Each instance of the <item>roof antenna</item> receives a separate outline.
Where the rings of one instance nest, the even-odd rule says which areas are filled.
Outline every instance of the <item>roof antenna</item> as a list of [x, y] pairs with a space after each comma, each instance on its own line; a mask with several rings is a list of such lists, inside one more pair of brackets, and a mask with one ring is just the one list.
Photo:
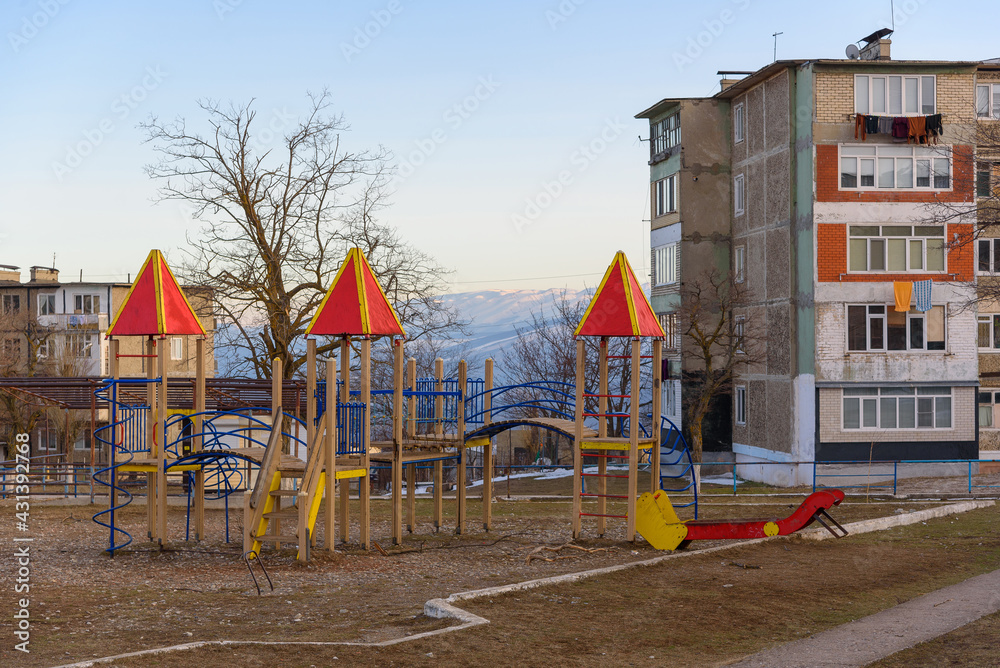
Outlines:
[[894, 0], [890, 0], [890, 9], [891, 27], [894, 33]]
[[783, 32], [776, 32], [771, 35], [774, 37], [774, 53], [773, 62], [776, 62], [776, 52], [777, 36], [783, 34]]

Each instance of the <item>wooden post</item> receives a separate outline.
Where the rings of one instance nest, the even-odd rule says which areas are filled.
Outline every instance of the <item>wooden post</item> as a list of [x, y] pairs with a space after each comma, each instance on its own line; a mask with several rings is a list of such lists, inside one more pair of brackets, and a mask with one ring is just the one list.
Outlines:
[[467, 388], [467, 363], [462, 359], [459, 363], [458, 380], [459, 394], [457, 400], [457, 424], [456, 445], [458, 449], [458, 468], [456, 477], [457, 523], [456, 533], [460, 535], [465, 532], [466, 506], [466, 473], [467, 451], [464, 438], [465, 434], [465, 399]]
[[363, 477], [359, 479], [360, 515], [360, 538], [362, 549], [366, 550], [370, 549], [370, 460], [369, 455], [371, 435], [372, 410], [371, 399], [371, 339], [366, 337], [362, 340], [361, 349], [362, 358], [361, 363], [361, 399], [365, 406], [365, 425], [363, 443], [362, 467], [364, 471]]
[[156, 430], [159, 440], [158, 449], [157, 484], [157, 534], [161, 547], [167, 540], [167, 524], [166, 520], [167, 504], [166, 446], [167, 442], [168, 397], [167, 344], [166, 339], [162, 338], [158, 342], [157, 361], [157, 366], [160, 376], [157, 403], [158, 425]]
[[[283, 407], [282, 403], [283, 377], [283, 364], [280, 357], [275, 357], [272, 361], [272, 406], [271, 427], [272, 431], [277, 430], [281, 435], [283, 418], [278, 417]], [[281, 520], [276, 518], [273, 522], [273, 534], [281, 535]], [[282, 504], [282, 496], [274, 497], [273, 510], [280, 511]], [[275, 543], [275, 549], [280, 550], [282, 543]], [[276, 442], [282, 443], [283, 451], [283, 437]], [[278, 456], [280, 461], [280, 453]]]
[[626, 540], [635, 541], [636, 525], [635, 511], [637, 494], [637, 477], [639, 429], [639, 420], [640, 342], [638, 338], [634, 338], [632, 342], [631, 365], [631, 382], [629, 432], [630, 437], [627, 510], [627, 525]]
[[[196, 340], [196, 371], [194, 404], [195, 418], [193, 426], [196, 435], [192, 444], [193, 452], [201, 452], [204, 448], [204, 415], [206, 408], [205, 340], [203, 336], [199, 336]], [[195, 473], [195, 531], [196, 541], [204, 540], [205, 534], [204, 528], [205, 514], [204, 498], [205, 490], [205, 476], [203, 467], [199, 467]]]
[[[402, 527], [403, 523], [402, 510], [403, 452], [403, 351], [402, 339], [393, 339], [393, 433], [392, 440], [393, 446], [391, 466], [392, 535], [392, 545], [400, 545], [402, 541]], [[408, 499], [412, 491], [412, 487], [407, 487]], [[412, 523], [410, 528], [412, 532]]]
[[[483, 529], [490, 532], [492, 519], [493, 481], [493, 437], [483, 446]], [[491, 409], [492, 411], [493, 367], [493, 359], [489, 358], [485, 362], [483, 409], [484, 409], [483, 420], [484, 426], [492, 423]]]
[[336, 391], [336, 360], [330, 356], [326, 363], [326, 407], [325, 420], [326, 430], [324, 462], [326, 467], [326, 480], [325, 484], [326, 502], [325, 510], [324, 545], [325, 549], [330, 552], [334, 551], [335, 545], [335, 517], [336, 453], [338, 438], [336, 415], [337, 396]]
[[[434, 434], [439, 438], [443, 438], [443, 414], [444, 398], [440, 394], [443, 390], [443, 359], [438, 357], [435, 361], [435, 390], [438, 394], [435, 398]], [[433, 501], [434, 509], [434, 522], [435, 532], [440, 529], [443, 519], [443, 462], [439, 460], [434, 462], [434, 497]]]
[[574, 464], [572, 518], [572, 532], [574, 540], [579, 538], [581, 533], [581, 498], [582, 486], [581, 482], [582, 466], [582, 453], [584, 398], [584, 373], [586, 352], [583, 339], [578, 338], [576, 342], [575, 412], [575, 421], [573, 450]]
[[653, 423], [651, 429], [653, 444], [651, 456], [651, 493], [655, 493], [660, 487], [661, 463], [661, 440], [662, 386], [662, 352], [663, 340], [654, 338], [652, 355], [653, 389], [652, 403]]
[[[154, 340], [151, 335], [145, 342], [145, 356], [142, 360], [145, 364], [147, 379], [146, 389], [148, 409], [146, 423], [146, 447], [150, 461], [157, 461], [158, 456], [156, 431], [158, 416], [156, 407], [157, 389], [153, 381], [156, 377], [156, 369], [157, 365], [154, 359], [156, 349]], [[147, 489], [146, 497], [147, 507], [148, 537], [150, 541], [157, 540], [157, 524], [156, 517], [157, 503], [156, 499], [157, 475], [153, 473], [146, 473]]]
[[[117, 504], [117, 471], [115, 467], [116, 461], [116, 443], [120, 442], [116, 432], [122, 433], [121, 442], [124, 438], [124, 426], [112, 427], [110, 431], [111, 435], [107, 460], [110, 467], [108, 480], [111, 484], [109, 491], [109, 507], [111, 524], [114, 525], [114, 509]], [[119, 339], [111, 338], [109, 347], [110, 369], [112, 378], [116, 381], [120, 379], [119, 352]], [[117, 417], [117, 406], [109, 401], [108, 410], [109, 424], [114, 425]], [[114, 532], [112, 528], [110, 545], [114, 545]], [[117, 386], [111, 397], [117, 399]], [[150, 500], [147, 495], [147, 505]]]
[[416, 359], [411, 357], [407, 362], [407, 374], [409, 381], [409, 388], [411, 393], [407, 400], [407, 434], [410, 439], [413, 439], [417, 432], [417, 398], [414, 394], [417, 388], [416, 367]]
[[[307, 448], [313, 445], [316, 431], [316, 427], [315, 423], [317, 415], [316, 396], [317, 377], [316, 372], [316, 340], [312, 338], [307, 340], [306, 385], [306, 438]], [[307, 449], [306, 459], [310, 456]]]
[[[340, 373], [343, 382], [341, 392], [341, 402], [345, 404], [350, 403], [351, 376], [350, 363], [350, 339], [346, 335], [342, 340], [340, 346], [340, 362], [341, 366]], [[345, 479], [341, 482], [340, 493], [340, 536], [342, 544], [348, 542], [349, 536], [349, 493], [350, 479]], [[349, 422], [350, 418], [348, 412], [345, 416], [345, 427], [349, 429]]]
[[[608, 411], [608, 391], [609, 387], [608, 350], [609, 341], [607, 337], [601, 337], [599, 344], [599, 388], [598, 411], [601, 415], [598, 419], [598, 437], [603, 438], [607, 437], [607, 430], [608, 418], [604, 417]], [[601, 496], [597, 497], [598, 516], [598, 535], [603, 537], [606, 531], [607, 497], [607, 480], [606, 476], [608, 459], [602, 456], [598, 458], [598, 492]], [[606, 455], [611, 451], [605, 451], [599, 454]]]

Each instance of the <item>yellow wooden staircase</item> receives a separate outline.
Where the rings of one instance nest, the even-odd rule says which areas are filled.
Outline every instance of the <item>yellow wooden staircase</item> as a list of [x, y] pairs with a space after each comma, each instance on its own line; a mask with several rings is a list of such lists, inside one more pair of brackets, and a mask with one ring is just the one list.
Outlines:
[[[253, 490], [246, 497], [245, 510], [244, 553], [252, 551], [259, 553], [262, 543], [274, 543], [278, 548], [283, 543], [298, 544], [297, 560], [308, 561], [314, 529], [325, 487], [326, 472], [323, 443], [324, 428], [318, 428], [308, 449], [307, 462], [282, 453], [281, 424], [283, 413], [279, 408], [275, 415], [270, 438]], [[284, 499], [292, 499], [292, 506], [282, 508]], [[290, 486], [281, 484], [286, 479], [298, 480]], [[295, 531], [288, 531], [286, 522], [295, 524]]]

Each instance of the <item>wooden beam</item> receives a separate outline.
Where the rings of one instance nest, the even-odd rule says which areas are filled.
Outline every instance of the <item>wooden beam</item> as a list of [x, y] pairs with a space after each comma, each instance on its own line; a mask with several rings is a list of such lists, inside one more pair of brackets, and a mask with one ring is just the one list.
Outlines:
[[[483, 510], [483, 529], [490, 532], [492, 520], [493, 476], [493, 437], [483, 447], [483, 492], [482, 496]], [[494, 369], [494, 359], [490, 358], [485, 361], [483, 411], [483, 425], [491, 424], [492, 396]]]
[[[434, 496], [433, 505], [434, 525], [436, 532], [442, 526], [443, 518], [443, 465], [442, 461], [435, 461], [434, 466]], [[443, 436], [443, 397], [439, 394], [435, 398], [435, 407], [434, 434], [439, 437]], [[443, 389], [444, 363], [442, 358], [436, 358], [434, 367], [435, 381], [435, 392], [440, 393]]]
[[652, 345], [653, 349], [652, 356], [653, 387], [652, 406], [653, 421], [651, 431], [654, 442], [651, 454], [651, 494], [660, 489], [661, 461], [662, 385], [662, 356], [663, 340], [655, 339]]
[[167, 351], [168, 347], [166, 339], [160, 339], [158, 343], [157, 366], [160, 376], [160, 381], [158, 387], [157, 409], [158, 423], [156, 428], [157, 436], [159, 441], [158, 445], [157, 489], [157, 532], [160, 545], [164, 544], [167, 540], [167, 524], [166, 520], [167, 506], [167, 485], [166, 464], [167, 454], [166, 450], [167, 440], [167, 433], [166, 424], [168, 417], [168, 406], [167, 402], [168, 388]]
[[576, 342], [575, 412], [574, 438], [573, 449], [574, 464], [572, 518], [572, 531], [574, 540], [581, 536], [581, 498], [582, 486], [581, 482], [582, 464], [581, 444], [583, 439], [584, 385], [585, 380], [584, 373], [586, 353], [583, 338], [578, 338]]
[[[608, 348], [609, 342], [607, 337], [601, 337], [599, 344], [599, 390], [598, 411], [602, 416], [598, 418], [598, 438], [607, 437], [608, 418], [603, 417], [608, 411], [608, 401], [609, 385]], [[598, 536], [603, 537], [606, 532], [606, 519], [603, 515], [607, 514], [607, 498], [603, 495], [607, 495], [607, 478], [602, 476], [607, 475], [607, 457], [598, 457], [598, 472], [601, 476], [598, 480], [598, 493], [602, 495], [597, 500], [598, 514], [602, 516], [598, 517]]]
[[[280, 449], [284, 451], [284, 441], [281, 436], [283, 429], [283, 412], [282, 408], [283, 382], [283, 364], [280, 357], [275, 357], [272, 361], [272, 385], [271, 389], [272, 403], [272, 433], [276, 430], [279, 435]], [[281, 535], [281, 520], [276, 518], [273, 522], [272, 534]], [[279, 496], [274, 498], [274, 511], [280, 512], [283, 499]], [[274, 544], [276, 550], [281, 550], [282, 543], [278, 542]]]
[[[206, 408], [206, 378], [205, 355], [205, 339], [202, 335], [196, 339], [195, 349], [196, 365], [196, 378], [194, 404], [195, 418], [193, 426], [196, 436], [193, 440], [192, 448], [195, 453], [204, 450], [204, 415]], [[205, 507], [204, 503], [205, 487], [205, 475], [203, 467], [199, 467], [194, 476], [195, 486], [195, 533], [196, 541], [202, 541], [205, 536], [204, 524], [205, 520]]]
[[[350, 360], [351, 356], [350, 338], [346, 336], [340, 342], [340, 371], [342, 384], [340, 401], [345, 404], [350, 403], [351, 376]], [[350, 480], [343, 480], [340, 486], [340, 538], [342, 543], [347, 543], [349, 538], [349, 518], [350, 514], [349, 503], [349, 492]], [[349, 415], [344, 419], [349, 422]]]
[[335, 521], [336, 449], [338, 441], [336, 414], [337, 399], [336, 392], [336, 378], [337, 366], [336, 361], [332, 356], [326, 360], [326, 409], [325, 418], [326, 430], [324, 462], [326, 466], [326, 498], [324, 536], [324, 547], [329, 553], [335, 550]]
[[630, 438], [627, 510], [627, 523], [626, 540], [635, 541], [636, 525], [636, 519], [635, 515], [637, 492], [637, 481], [638, 447], [640, 428], [639, 422], [640, 386], [640, 341], [637, 337], [632, 340], [631, 365], [631, 384], [629, 432]]
[[360, 539], [362, 548], [366, 550], [370, 549], [370, 452], [372, 414], [371, 393], [371, 338], [364, 338], [361, 343], [361, 399], [365, 406], [365, 427], [364, 431], [362, 465], [367, 475], [359, 479], [360, 515]]
[[459, 394], [457, 400], [457, 429], [458, 465], [456, 479], [457, 513], [457, 522], [456, 533], [460, 535], [465, 533], [466, 507], [466, 476], [467, 450], [464, 443], [465, 427], [465, 399], [467, 391], [467, 363], [464, 359], [459, 362], [458, 379]]
[[[392, 545], [400, 545], [402, 541], [402, 527], [403, 523], [402, 512], [403, 450], [403, 339], [394, 339], [393, 344], [393, 434], [392, 438], [393, 452], [391, 467], [392, 536]], [[412, 488], [408, 488], [408, 496], [412, 492]]]

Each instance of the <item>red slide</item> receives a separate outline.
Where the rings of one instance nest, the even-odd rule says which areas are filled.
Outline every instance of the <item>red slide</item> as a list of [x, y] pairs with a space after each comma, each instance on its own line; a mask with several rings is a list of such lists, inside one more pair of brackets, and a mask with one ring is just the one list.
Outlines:
[[815, 492], [805, 499], [796, 511], [784, 519], [764, 520], [735, 520], [729, 521], [693, 520], [685, 522], [687, 533], [685, 540], [730, 539], [760, 538], [777, 535], [789, 535], [817, 521], [835, 536], [840, 537], [825, 520], [830, 522], [846, 536], [847, 531], [827, 514], [826, 510], [844, 501], [844, 493], [837, 489], [828, 489]]

